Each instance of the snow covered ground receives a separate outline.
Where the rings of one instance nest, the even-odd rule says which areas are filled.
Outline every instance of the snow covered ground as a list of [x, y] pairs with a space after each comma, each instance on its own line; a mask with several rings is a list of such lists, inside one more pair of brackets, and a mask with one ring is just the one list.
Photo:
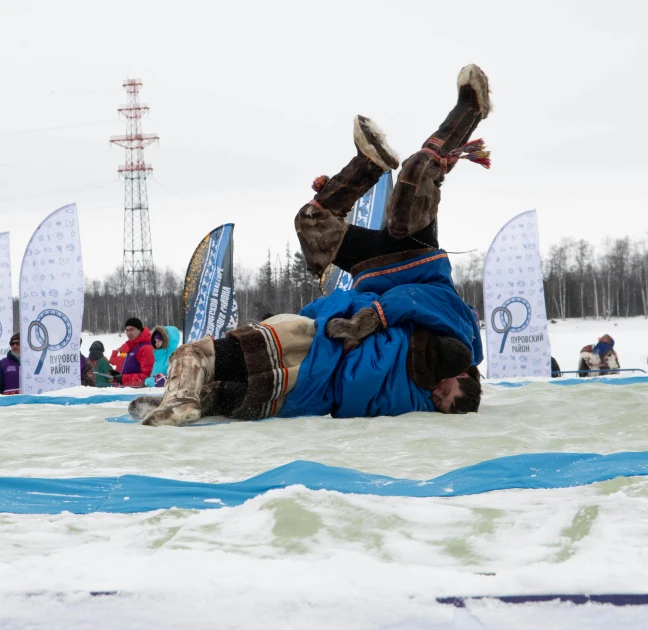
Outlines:
[[[199, 511], [175, 509], [142, 514], [38, 515], [0, 514], [0, 628], [463, 628], [644, 628], [647, 608], [548, 603], [518, 606], [482, 601], [461, 609], [436, 603], [436, 597], [463, 595], [555, 593], [648, 593], [648, 479], [637, 477], [560, 490], [508, 490], [466, 497], [421, 499], [349, 495], [293, 487], [259, 496], [238, 507]], [[133, 473], [212, 482], [240, 480], [298, 458], [398, 477], [422, 479], [495, 457], [523, 453], [563, 451], [607, 453], [648, 450], [647, 414], [648, 386], [613, 386], [594, 383], [562, 388], [547, 382], [535, 382], [512, 390], [487, 383], [480, 415], [458, 416], [411, 414], [396, 418], [352, 419], [311, 418], [178, 429], [107, 423], [105, 417], [126, 413], [126, 402], [70, 407], [37, 405], [0, 408], [0, 476], [79, 477]], [[552, 351], [563, 369], [575, 369], [579, 348], [607, 332], [612, 334], [623, 367], [647, 367], [648, 323], [644, 318], [606, 322], [561, 321], [550, 326]], [[116, 336], [84, 337], [83, 349], [100, 337], [108, 353], [125, 340]], [[97, 591], [117, 594], [92, 597]]]

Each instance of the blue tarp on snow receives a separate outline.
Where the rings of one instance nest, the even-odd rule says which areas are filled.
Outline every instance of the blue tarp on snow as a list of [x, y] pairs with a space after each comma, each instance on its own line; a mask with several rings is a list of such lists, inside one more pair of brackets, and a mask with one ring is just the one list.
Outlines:
[[61, 405], [65, 406], [70, 405], [87, 405], [103, 403], [122, 402], [129, 402], [143, 395], [163, 395], [163, 391], [156, 392], [155, 388], [151, 388], [141, 393], [119, 394], [110, 395], [104, 394], [99, 394], [86, 397], [52, 396], [24, 395], [0, 396], [0, 407], [3, 407], [26, 404], [46, 404]]
[[530, 384], [533, 382], [548, 382], [554, 385], [567, 386], [600, 383], [611, 385], [619, 385], [648, 384], [648, 376], [631, 376], [627, 377], [604, 377], [582, 378], [559, 378], [548, 381], [501, 381], [488, 383], [492, 385], [510, 388], [522, 387]]
[[0, 478], [0, 512], [28, 514], [56, 514], [64, 511], [80, 514], [96, 512], [129, 513], [173, 508], [204, 509], [236, 506], [268, 491], [294, 485], [302, 485], [312, 490], [324, 490], [368, 495], [414, 497], [453, 497], [514, 488], [545, 489], [578, 486], [620, 477], [648, 475], [648, 452], [624, 452], [609, 455], [566, 453], [527, 454], [498, 458], [455, 470], [428, 481], [398, 479], [305, 461], [295, 461], [240, 482], [219, 484], [177, 481], [169, 479], [132, 475], [113, 477], [54, 479], [10, 477]]

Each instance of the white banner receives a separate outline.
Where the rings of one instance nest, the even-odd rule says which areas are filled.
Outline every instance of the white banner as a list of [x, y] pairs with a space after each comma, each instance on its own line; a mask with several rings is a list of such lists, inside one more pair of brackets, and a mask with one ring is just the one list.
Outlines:
[[543, 282], [540, 260], [536, 210], [531, 210], [518, 215], [509, 221], [498, 233], [489, 248], [484, 267], [484, 297], [487, 350], [488, 378], [540, 376], [551, 377], [551, 352], [547, 324]]
[[4, 358], [9, 350], [9, 341], [13, 333], [13, 301], [11, 271], [10, 254], [10, 236], [9, 232], [4, 232], [0, 234], [0, 359]]
[[23, 394], [37, 394], [80, 385], [80, 358], [79, 354], [84, 300], [84, 284], [80, 237], [76, 204], [70, 204], [57, 210], [45, 219], [34, 233], [26, 249], [21, 270], [20, 291], [21, 373], [21, 390]]

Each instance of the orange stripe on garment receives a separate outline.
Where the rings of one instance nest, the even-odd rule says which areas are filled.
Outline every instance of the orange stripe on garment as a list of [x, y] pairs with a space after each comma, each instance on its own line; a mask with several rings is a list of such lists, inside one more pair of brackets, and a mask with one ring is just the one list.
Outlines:
[[[260, 324], [264, 327], [270, 331], [277, 348], [278, 359], [283, 376], [283, 381], [281, 385], [281, 390], [279, 396], [285, 393], [287, 389], [288, 383], [288, 369], [284, 366], [283, 361], [283, 349], [280, 341], [276, 332], [272, 326], [265, 324]], [[274, 407], [273, 410], [274, 413]]]
[[380, 271], [370, 273], [363, 276], [354, 282], [353, 286], [354, 290], [360, 282], [369, 278], [380, 276], [405, 270], [442, 258], [448, 258], [447, 252], [428, 257], [424, 259], [404, 265]]
[[282, 363], [283, 349], [277, 334], [273, 327], [271, 325], [263, 324], [259, 324], [270, 331], [277, 348], [279, 361]]
[[383, 328], [387, 328], [388, 326], [386, 318], [384, 314], [384, 312], [379, 302], [374, 300], [373, 305], [375, 306], [381, 321]]

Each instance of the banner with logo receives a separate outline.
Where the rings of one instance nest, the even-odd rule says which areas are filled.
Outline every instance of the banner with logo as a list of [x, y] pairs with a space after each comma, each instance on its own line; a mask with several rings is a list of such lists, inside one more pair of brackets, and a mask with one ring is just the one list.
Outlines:
[[9, 350], [9, 341], [13, 333], [13, 299], [10, 256], [10, 232], [2, 232], [0, 235], [0, 359], [4, 358]]
[[195, 250], [186, 273], [183, 298], [184, 307], [183, 336], [184, 343], [196, 341], [210, 334], [215, 338], [222, 338], [228, 330], [236, 328], [238, 324], [238, 308], [234, 288], [233, 265], [233, 224], [229, 223], [216, 228], [205, 237]]
[[[351, 224], [376, 230], [380, 230], [386, 222], [385, 211], [388, 201], [393, 189], [392, 172], [388, 171], [382, 175], [376, 185], [354, 204], [353, 210], [347, 217], [347, 221]], [[350, 274], [343, 271], [334, 265], [329, 265], [322, 276], [320, 283], [320, 290], [322, 295], [330, 295], [337, 287], [346, 290], [351, 289], [352, 279]]]
[[484, 298], [487, 348], [488, 378], [541, 376], [551, 377], [551, 350], [548, 332], [542, 272], [540, 262], [537, 218], [536, 211], [531, 210], [518, 215], [509, 221], [497, 234], [488, 251], [484, 268]]
[[38, 394], [80, 385], [80, 345], [82, 320], [84, 305], [84, 282], [81, 247], [77, 209], [74, 203], [58, 209], [46, 218], [35, 231], [24, 254], [20, 276], [21, 390], [23, 394]]

